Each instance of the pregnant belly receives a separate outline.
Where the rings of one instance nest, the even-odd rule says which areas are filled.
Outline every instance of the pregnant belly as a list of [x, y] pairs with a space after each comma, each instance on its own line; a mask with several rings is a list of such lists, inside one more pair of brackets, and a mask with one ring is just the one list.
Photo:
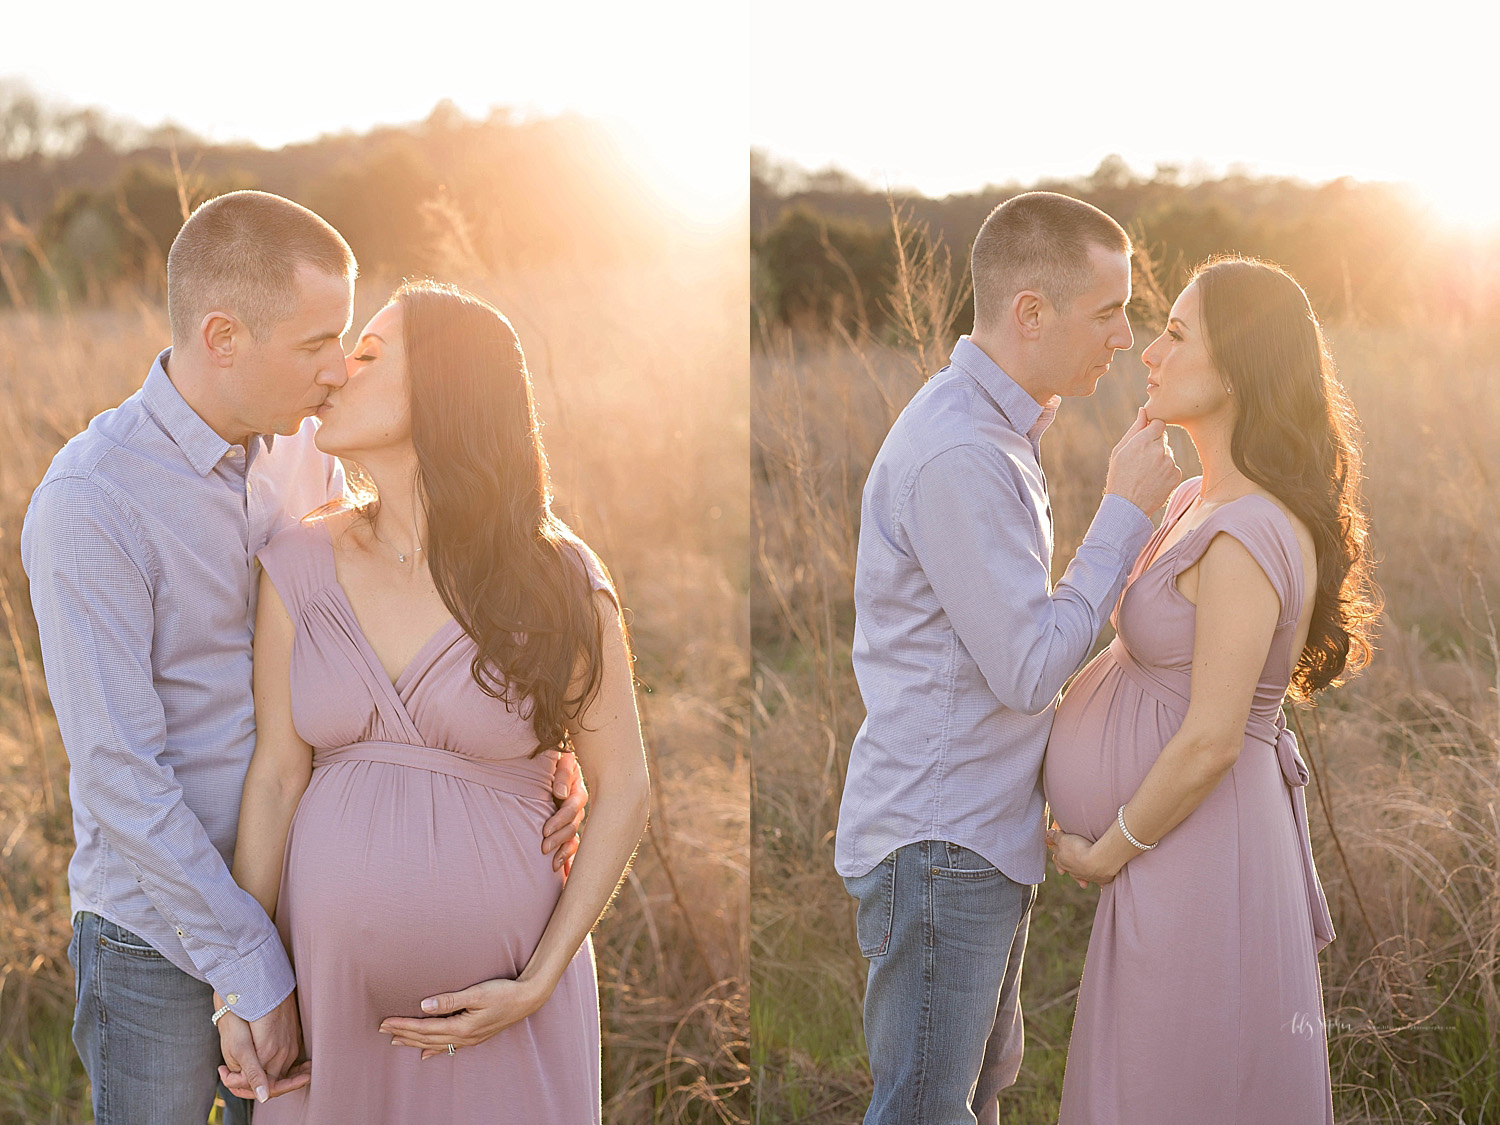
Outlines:
[[404, 765], [357, 760], [317, 769], [297, 811], [289, 837], [278, 920], [291, 945], [300, 987], [341, 992], [343, 1000], [388, 1015], [418, 1015], [421, 998], [497, 977], [514, 977], [524, 967], [545, 928], [561, 890], [561, 879], [540, 849], [542, 823], [551, 810], [548, 802], [498, 791], [467, 780]]
[[1097, 840], [1115, 818], [1117, 809], [1131, 797], [1179, 722], [1122, 673], [1107, 649], [1076, 677], [1056, 711], [1043, 766], [1044, 789], [1053, 820], [1065, 831]]

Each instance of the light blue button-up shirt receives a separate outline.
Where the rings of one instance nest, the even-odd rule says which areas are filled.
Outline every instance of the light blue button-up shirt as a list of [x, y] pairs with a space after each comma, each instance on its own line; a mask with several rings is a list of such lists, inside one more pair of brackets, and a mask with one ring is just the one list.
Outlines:
[[251, 441], [247, 450], [224, 441], [187, 405], [167, 375], [170, 348], [158, 357], [139, 392], [97, 418], [59, 452], [33, 496], [22, 531], [22, 552], [40, 635], [47, 684], [70, 763], [70, 792], [78, 848], [68, 868], [72, 910], [91, 911], [133, 931], [194, 978], [208, 981], [247, 1019], [259, 1018], [290, 994], [292, 970], [271, 919], [230, 877], [243, 782], [255, 743], [251, 679], [252, 635], [258, 580], [256, 553], [280, 527], [342, 493], [343, 472], [312, 443], [316, 423], [310, 418], [295, 436]]
[[1105, 495], [1085, 539], [1054, 590], [1051, 581], [1052, 519], [1040, 457], [1040, 438], [1056, 413], [1058, 398], [1042, 407], [967, 337], [961, 337], [944, 367], [913, 397], [886, 437], [865, 484], [855, 583], [854, 668], [868, 715], [853, 742], [834, 852], [837, 871], [847, 877], [862, 875], [904, 844], [930, 839], [954, 842], [978, 853], [1018, 883], [1039, 884], [1046, 873], [1040, 770], [1057, 695], [1087, 655], [1137, 556], [1152, 533], [1152, 523], [1139, 508], [1117, 495]]

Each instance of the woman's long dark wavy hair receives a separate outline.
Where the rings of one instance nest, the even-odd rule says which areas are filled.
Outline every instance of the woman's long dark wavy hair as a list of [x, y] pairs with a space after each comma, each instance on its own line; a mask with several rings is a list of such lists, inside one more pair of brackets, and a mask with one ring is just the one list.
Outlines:
[[533, 753], [568, 744], [567, 722], [580, 716], [596, 697], [602, 677], [603, 620], [596, 608], [581, 554], [588, 550], [551, 511], [551, 485], [530, 380], [520, 342], [509, 321], [489, 303], [457, 287], [427, 280], [404, 283], [391, 298], [401, 306], [408, 372], [412, 440], [418, 463], [418, 491], [427, 519], [426, 563], [443, 601], [477, 647], [470, 669], [479, 688], [519, 713], [527, 703], [538, 743]]
[[1230, 453], [1240, 471], [1284, 502], [1312, 532], [1317, 554], [1317, 588], [1308, 638], [1291, 677], [1293, 697], [1304, 700], [1368, 664], [1381, 600], [1373, 579], [1361, 485], [1360, 425], [1355, 410], [1337, 378], [1331, 352], [1305, 292], [1289, 274], [1275, 264], [1233, 255], [1209, 260], [1195, 270], [1209, 354], [1239, 404]]

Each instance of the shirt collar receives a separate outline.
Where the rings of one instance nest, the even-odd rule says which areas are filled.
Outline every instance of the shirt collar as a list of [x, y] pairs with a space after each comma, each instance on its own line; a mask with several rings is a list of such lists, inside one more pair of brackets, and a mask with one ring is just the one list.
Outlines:
[[[165, 369], [172, 350], [169, 346], [157, 356], [143, 386], [143, 401], [149, 411], [161, 424], [195, 471], [206, 477], [233, 447], [213, 430], [189, 405], [172, 382]], [[274, 435], [259, 435], [259, 441], [249, 442], [249, 460], [253, 462], [259, 446], [269, 453]]]
[[1044, 405], [1039, 404], [966, 335], [959, 337], [950, 356], [950, 362], [976, 381], [992, 400], [1015, 431], [1025, 436], [1034, 444], [1038, 444], [1042, 435], [1054, 419], [1061, 399], [1055, 395]]

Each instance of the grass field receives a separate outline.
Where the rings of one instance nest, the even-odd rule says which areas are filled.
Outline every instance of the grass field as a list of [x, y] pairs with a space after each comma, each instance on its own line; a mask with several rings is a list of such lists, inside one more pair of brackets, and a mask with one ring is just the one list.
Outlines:
[[[1346, 324], [1331, 332], [1340, 371], [1365, 422], [1369, 502], [1387, 607], [1377, 659], [1364, 675], [1293, 714], [1316, 778], [1308, 796], [1314, 851], [1340, 936], [1321, 956], [1338, 1121], [1353, 1123], [1500, 1122], [1500, 717], [1496, 705], [1500, 595], [1500, 405], [1500, 332]], [[753, 838], [751, 1040], [757, 1123], [857, 1121], [870, 1092], [860, 1021], [865, 965], [853, 940], [853, 904], [833, 870], [833, 839], [850, 742], [864, 716], [850, 665], [853, 572], [862, 481], [890, 422], [930, 372], [942, 366], [956, 332], [945, 270], [929, 267], [920, 234], [906, 231], [911, 263], [890, 294], [894, 323], [879, 333], [795, 334], [767, 326], [752, 351], [752, 464]], [[1023, 983], [1028, 1045], [1020, 1081], [1001, 1101], [1001, 1121], [1024, 1125], [1055, 1121], [1076, 992], [1097, 894], [1052, 873], [1037, 898]], [[1097, 506], [1109, 450], [1144, 398], [1145, 373], [1137, 354], [1150, 339], [1136, 312], [1137, 352], [1121, 358], [1093, 398], [1066, 402], [1042, 447], [1058, 525], [1054, 572], [1060, 576]], [[1174, 447], [1187, 476], [1197, 470], [1185, 435], [1174, 431]]]
[[[609, 564], [629, 610], [654, 787], [652, 823], [627, 883], [596, 933], [605, 1041], [605, 1121], [734, 1122], [747, 1120], [748, 714], [746, 287], [741, 233], [718, 244], [684, 246], [645, 267], [539, 269], [506, 277], [454, 271], [444, 275], [492, 299], [515, 322], [532, 369], [561, 513]], [[48, 704], [17, 542], [27, 499], [56, 449], [94, 414], [133, 392], [169, 336], [163, 309], [139, 303], [63, 316], [13, 310], [0, 316], [0, 568], [7, 635], [0, 645], [0, 1122], [75, 1122], [89, 1119], [86, 1081], [69, 1040], [73, 984], [65, 953], [69, 930], [66, 865], [72, 845], [65, 758]], [[360, 326], [396, 285], [393, 279], [361, 279], [355, 324]]]

